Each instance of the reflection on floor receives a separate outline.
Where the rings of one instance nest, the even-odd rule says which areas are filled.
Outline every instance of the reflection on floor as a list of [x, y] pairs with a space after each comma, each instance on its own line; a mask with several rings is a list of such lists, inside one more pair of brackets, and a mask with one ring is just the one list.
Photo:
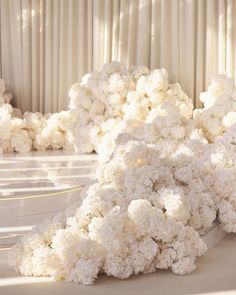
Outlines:
[[81, 187], [94, 181], [96, 165], [96, 154], [86, 155], [75, 155], [71, 152], [61, 151], [48, 151], [46, 152], [34, 152], [26, 154], [9, 154], [1, 156], [0, 161], [0, 248], [0, 255], [5, 251], [4, 249], [17, 241], [22, 235], [31, 230], [32, 226], [62, 210], [79, 199]]

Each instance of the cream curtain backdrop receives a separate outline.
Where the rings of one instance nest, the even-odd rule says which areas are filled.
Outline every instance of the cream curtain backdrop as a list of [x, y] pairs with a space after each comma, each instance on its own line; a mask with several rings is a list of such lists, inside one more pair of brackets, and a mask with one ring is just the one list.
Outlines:
[[206, 88], [214, 74], [220, 72], [227, 72], [231, 77], [236, 77], [236, 51], [235, 47], [236, 33], [236, 0], [0, 0], [0, 11], [1, 15], [0, 30], [0, 74], [5, 80], [9, 89], [14, 95], [16, 105], [24, 110], [47, 112], [53, 112], [67, 108], [68, 99], [67, 92], [72, 83], [79, 81], [82, 75], [94, 69], [100, 69], [104, 63], [114, 60], [121, 61], [128, 65], [146, 65], [152, 69], [163, 67], [167, 69], [172, 82], [180, 82], [183, 88], [194, 101], [199, 106], [198, 96], [201, 91]]

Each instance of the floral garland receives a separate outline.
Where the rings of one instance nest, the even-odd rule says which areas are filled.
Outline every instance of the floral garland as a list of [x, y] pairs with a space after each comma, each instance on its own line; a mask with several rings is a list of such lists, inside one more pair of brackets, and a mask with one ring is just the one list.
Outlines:
[[[92, 138], [84, 138], [81, 130], [75, 128], [72, 133], [77, 134], [77, 148], [86, 151], [99, 150], [104, 136], [111, 137], [109, 128], [100, 134], [103, 123], [112, 120], [122, 120], [122, 126], [113, 138], [105, 141], [108, 146], [107, 151], [114, 151], [108, 161], [97, 168], [97, 182], [84, 190], [80, 197], [80, 203], [74, 208], [34, 228], [32, 232], [24, 237], [10, 252], [10, 264], [18, 271], [25, 275], [40, 276], [51, 276], [57, 280], [65, 280], [88, 285], [93, 284], [99, 273], [104, 273], [123, 279], [133, 274], [154, 272], [158, 269], [170, 269], [175, 273], [181, 275], [192, 273], [196, 266], [196, 258], [206, 252], [206, 247], [198, 232], [209, 229], [216, 219], [227, 232], [236, 232], [236, 204], [235, 200], [236, 182], [236, 139], [235, 135], [236, 109], [236, 88], [232, 80], [223, 75], [216, 76], [207, 92], [200, 95], [204, 105], [203, 109], [194, 111], [190, 100], [183, 92], [178, 84], [169, 85], [166, 72], [162, 69], [149, 72], [145, 69], [127, 74], [120, 80], [120, 74], [109, 79], [113, 74], [113, 65], [107, 65], [104, 77], [97, 74], [90, 81], [89, 75], [82, 81], [82, 85], [74, 85], [70, 92], [72, 112], [77, 112], [77, 120], [84, 126], [88, 126], [87, 132], [96, 133], [98, 137], [93, 144]], [[125, 97], [123, 104], [118, 100], [119, 110], [122, 114], [121, 119], [107, 107], [100, 120], [94, 119], [96, 115], [89, 110], [100, 108], [92, 106], [105, 100], [117, 92]], [[121, 80], [126, 81], [127, 86], [121, 88]], [[93, 128], [99, 128], [99, 133], [93, 132]], [[100, 89], [96, 94], [90, 89]], [[96, 88], [91, 81], [100, 86]], [[122, 92], [124, 88], [130, 90]]]

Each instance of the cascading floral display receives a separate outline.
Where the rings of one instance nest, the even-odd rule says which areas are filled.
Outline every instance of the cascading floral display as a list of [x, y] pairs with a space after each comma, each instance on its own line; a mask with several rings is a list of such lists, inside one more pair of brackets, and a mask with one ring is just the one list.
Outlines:
[[216, 76], [208, 90], [200, 96], [204, 106], [202, 110], [194, 110], [191, 101], [178, 84], [169, 84], [166, 71], [161, 70], [148, 71], [145, 67], [127, 70], [117, 63], [104, 66], [102, 73], [93, 73], [85, 76], [80, 84], [73, 85], [69, 95], [71, 99], [70, 105], [74, 128], [71, 132], [71, 136], [79, 151], [88, 152], [95, 150], [105, 155], [112, 152], [110, 158], [97, 169], [97, 182], [85, 189], [79, 197], [79, 202], [75, 207], [38, 226], [10, 251], [10, 264], [18, 271], [25, 275], [40, 276], [51, 276], [58, 280], [64, 280], [89, 285], [102, 273], [124, 279], [133, 274], [154, 272], [158, 269], [171, 269], [174, 273], [182, 275], [191, 273], [196, 267], [196, 258], [206, 252], [206, 246], [198, 232], [208, 231], [216, 219], [227, 232], [236, 232], [236, 132], [236, 88], [232, 80], [223, 75]]

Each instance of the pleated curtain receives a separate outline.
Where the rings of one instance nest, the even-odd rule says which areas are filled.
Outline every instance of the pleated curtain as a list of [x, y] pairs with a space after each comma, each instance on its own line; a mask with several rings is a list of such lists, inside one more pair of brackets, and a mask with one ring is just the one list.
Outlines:
[[179, 82], [182, 87], [193, 100], [196, 106], [200, 106], [199, 93], [205, 89], [215, 74], [225, 72], [232, 77], [236, 78], [236, 0], [0, 0], [0, 76], [5, 79], [8, 88], [14, 95], [14, 104], [26, 111], [54, 112], [67, 108], [68, 100], [68, 91], [71, 85], [79, 80], [84, 74], [93, 70], [99, 70], [104, 63], [117, 60], [129, 65], [145, 65], [152, 69], [157, 68], [167, 68], [171, 82]]

